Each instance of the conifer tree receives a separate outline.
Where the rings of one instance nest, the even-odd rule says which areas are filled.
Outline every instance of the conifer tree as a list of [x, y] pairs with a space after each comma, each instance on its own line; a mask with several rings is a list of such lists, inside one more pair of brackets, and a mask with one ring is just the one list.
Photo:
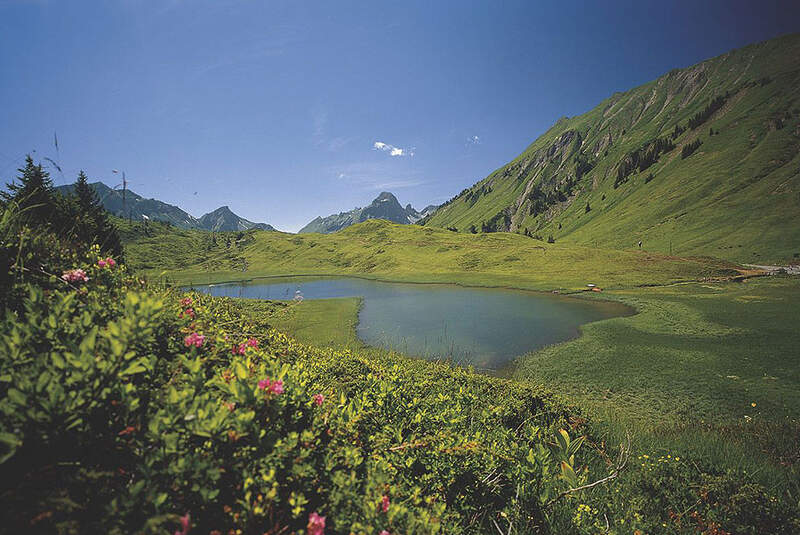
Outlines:
[[87, 244], [97, 243], [103, 252], [113, 255], [117, 260], [121, 262], [123, 250], [120, 239], [116, 228], [110, 220], [95, 191], [88, 183], [87, 176], [81, 170], [73, 188], [73, 197], [77, 213], [75, 219], [75, 232], [80, 241]]
[[53, 190], [53, 185], [48, 173], [39, 165], [34, 164], [33, 159], [28, 154], [25, 167], [18, 169], [20, 175], [17, 180], [6, 184], [7, 191], [0, 192], [4, 205], [14, 201], [23, 212], [23, 217], [26, 222], [36, 225], [52, 222], [56, 206]]

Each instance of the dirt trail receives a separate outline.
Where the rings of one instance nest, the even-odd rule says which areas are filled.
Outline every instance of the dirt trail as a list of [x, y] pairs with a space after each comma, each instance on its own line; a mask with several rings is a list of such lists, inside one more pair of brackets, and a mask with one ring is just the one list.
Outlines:
[[757, 269], [768, 272], [770, 274], [776, 274], [782, 271], [788, 274], [793, 275], [800, 275], [800, 264], [795, 264], [787, 266], [758, 265], [751, 264], [744, 264], [745, 266]]

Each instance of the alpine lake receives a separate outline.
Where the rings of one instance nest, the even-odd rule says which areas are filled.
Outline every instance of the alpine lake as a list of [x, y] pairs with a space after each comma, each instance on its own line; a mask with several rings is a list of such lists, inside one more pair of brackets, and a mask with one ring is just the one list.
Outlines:
[[448, 284], [428, 284], [384, 282], [355, 278], [277, 277], [243, 282], [193, 286], [194, 290], [217, 296], [274, 300], [305, 300], [355, 297], [362, 299], [356, 335], [366, 344], [416, 357], [448, 360], [456, 364], [494, 373], [508, 369], [516, 358], [546, 346], [563, 342], [579, 336], [581, 324], [634, 314], [634, 309], [620, 303], [596, 299], [586, 299], [541, 292], [494, 288], [465, 287]]

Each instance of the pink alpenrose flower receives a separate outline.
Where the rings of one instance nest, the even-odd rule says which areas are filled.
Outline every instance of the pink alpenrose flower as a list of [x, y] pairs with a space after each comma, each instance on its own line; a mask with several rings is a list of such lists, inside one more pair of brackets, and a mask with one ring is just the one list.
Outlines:
[[278, 395], [283, 393], [284, 392], [283, 381], [279, 380], [275, 380], [277, 381], [272, 382], [270, 386], [269, 387], [269, 392]]
[[260, 390], [265, 390], [269, 393], [278, 395], [283, 393], [284, 391], [283, 381], [279, 380], [271, 381], [271, 379], [267, 378], [258, 381], [257, 385]]
[[191, 524], [190, 519], [190, 514], [187, 512], [184, 516], [180, 517], [181, 529], [175, 531], [174, 535], [188, 535]]
[[313, 396], [312, 395], [312, 400], [315, 406], [319, 407], [320, 406], [324, 403], [324, 399], [325, 399], [324, 395], [320, 393], [318, 393]]
[[79, 268], [71, 270], [64, 271], [61, 278], [65, 281], [73, 283], [76, 282], [88, 282], [89, 278], [84, 270]]
[[389, 497], [386, 495], [384, 495], [381, 500], [381, 511], [385, 513], [388, 511], [390, 503]]
[[324, 535], [325, 521], [325, 516], [321, 516], [316, 512], [312, 512], [309, 516], [307, 527], [307, 535]]
[[205, 336], [193, 332], [189, 335], [185, 337], [184, 342], [186, 347], [194, 346], [198, 348], [202, 346], [204, 342]]

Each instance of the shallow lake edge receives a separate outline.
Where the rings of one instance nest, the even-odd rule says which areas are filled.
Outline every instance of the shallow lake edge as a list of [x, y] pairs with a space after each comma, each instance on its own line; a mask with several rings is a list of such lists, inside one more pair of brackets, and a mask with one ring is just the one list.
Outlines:
[[[379, 278], [361, 275], [341, 274], [315, 274], [289, 274], [267, 275], [194, 285], [180, 285], [176, 287], [185, 291], [197, 287], [210, 287], [250, 283], [275, 279], [307, 278], [312, 279], [353, 279], [392, 284], [454, 286], [460, 288], [506, 290], [543, 295], [550, 297], [557, 296], [585, 301], [602, 301], [623, 307], [624, 313], [611, 317], [585, 323], [577, 326], [576, 335], [556, 343], [547, 345], [518, 355], [499, 368], [483, 368], [472, 366], [462, 366], [456, 363], [450, 363], [450, 365], [473, 370], [477, 373], [487, 374], [501, 378], [511, 379], [521, 361], [548, 348], [572, 342], [586, 335], [583, 328], [586, 325], [632, 317], [640, 313], [639, 309], [624, 297], [585, 290], [578, 290], [567, 292], [540, 290], [503, 285], [482, 285], [440, 281], [414, 281]], [[391, 350], [368, 344], [357, 335], [357, 330], [363, 305], [363, 296], [345, 297], [345, 299], [357, 299], [356, 321], [353, 328], [355, 336], [366, 348], [387, 351]], [[406, 358], [425, 360], [433, 362], [450, 362], [446, 359], [427, 359], [422, 356], [393, 351]], [[279, 299], [268, 299], [272, 301], [292, 301]], [[341, 298], [321, 298], [316, 300]]]

